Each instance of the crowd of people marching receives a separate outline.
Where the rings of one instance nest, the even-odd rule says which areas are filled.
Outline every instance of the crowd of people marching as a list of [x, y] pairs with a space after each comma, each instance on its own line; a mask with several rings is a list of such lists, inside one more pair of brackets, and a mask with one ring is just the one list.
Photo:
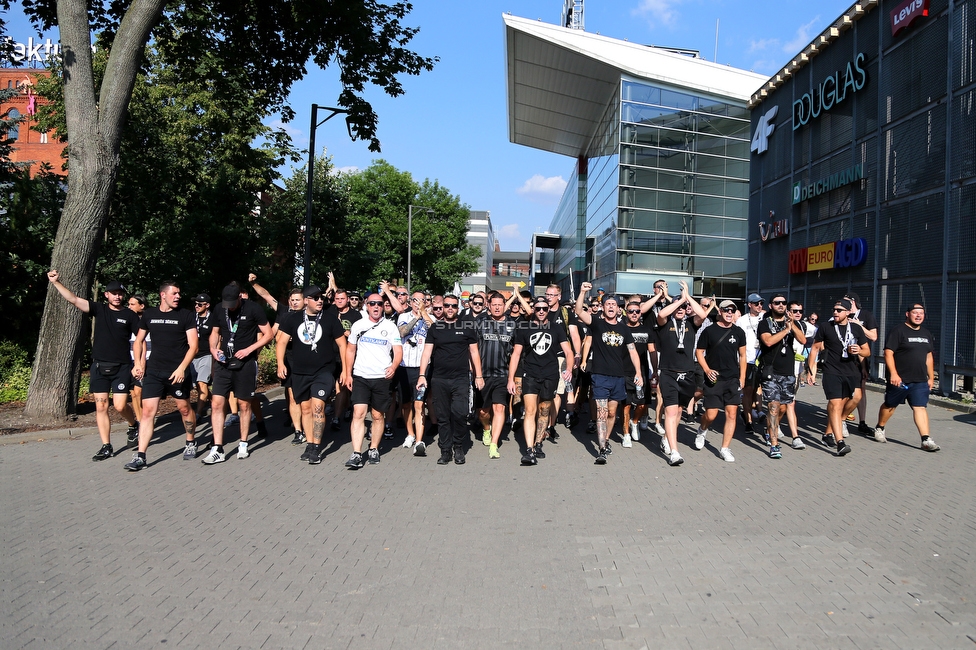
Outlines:
[[[224, 434], [239, 428], [236, 458], [248, 459], [252, 423], [258, 435], [267, 434], [258, 393], [258, 352], [273, 344], [278, 374], [287, 394], [291, 443], [306, 446], [299, 460], [313, 465], [322, 462], [326, 429], [337, 433], [348, 420], [352, 451], [344, 466], [354, 469], [381, 462], [380, 442], [394, 437], [395, 421], [407, 431], [402, 446], [418, 457], [427, 457], [427, 441], [437, 437], [437, 464], [463, 464], [475, 430], [491, 459], [499, 459], [503, 431], [521, 431], [520, 464], [530, 467], [545, 458], [545, 443], [559, 438], [557, 425], [573, 429], [587, 411], [598, 466], [608, 463], [615, 431], [624, 449], [653, 431], [670, 466], [680, 465], [679, 422], [692, 424], [694, 450], [702, 450], [712, 433], [721, 460], [734, 463], [732, 444], [736, 430], [762, 438], [771, 459], [780, 459], [787, 432], [794, 450], [806, 448], [797, 428], [795, 394], [803, 382], [814, 386], [819, 373], [827, 402], [827, 426], [821, 441], [840, 457], [849, 454], [848, 419], [859, 413], [849, 427], [877, 442], [886, 442], [885, 426], [898, 405], [909, 402], [923, 451], [940, 450], [930, 435], [926, 408], [934, 380], [933, 337], [923, 326], [926, 308], [918, 302], [906, 306], [904, 322], [889, 328], [883, 349], [887, 386], [874, 429], [866, 423], [865, 385], [872, 342], [878, 340], [878, 323], [851, 291], [833, 303], [831, 317], [822, 321], [782, 293], [748, 295], [742, 310], [734, 301], [691, 297], [686, 284], [656, 280], [649, 295], [614, 296], [583, 282], [577, 300], [564, 302], [558, 285], [548, 285], [543, 294], [478, 292], [463, 300], [457, 295], [433, 295], [384, 282], [371, 293], [339, 288], [330, 272], [327, 285], [292, 290], [284, 301], [276, 300], [251, 273], [246, 286], [233, 282], [224, 287], [216, 307], [205, 292], [193, 297], [194, 310], [182, 308], [180, 286], [171, 280], [160, 284], [158, 306], [150, 306], [144, 295], [129, 295], [117, 280], [104, 287], [105, 303], [81, 298], [61, 283], [56, 269], [47, 278], [64, 299], [94, 319], [90, 383], [102, 445], [92, 460], [111, 459], [109, 401], [128, 424], [127, 444], [136, 449], [126, 471], [144, 469], [160, 401], [170, 395], [175, 400], [185, 432], [184, 460], [198, 458], [197, 424], [209, 414], [213, 438], [201, 461], [210, 466], [226, 460]], [[724, 416], [721, 434], [709, 431], [721, 412]], [[251, 296], [252, 291], [274, 311], [273, 319]]]

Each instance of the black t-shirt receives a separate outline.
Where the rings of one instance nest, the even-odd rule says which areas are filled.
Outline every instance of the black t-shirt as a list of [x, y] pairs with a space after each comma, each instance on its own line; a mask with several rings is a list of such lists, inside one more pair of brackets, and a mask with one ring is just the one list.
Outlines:
[[[654, 342], [655, 338], [652, 326], [649, 323], [645, 322], [633, 327], [628, 324], [628, 328], [634, 341], [637, 354], [641, 364], [641, 375], [646, 378], [649, 374], [649, 363], [647, 351], [650, 344]], [[628, 365], [631, 369], [630, 375], [637, 373], [632, 367], [633, 366], [628, 353], [627, 357]]]
[[478, 331], [480, 335], [478, 344], [482, 367], [482, 376], [487, 377], [507, 377], [509, 364], [514, 344], [514, 336], [516, 329], [516, 322], [506, 315], [500, 320], [488, 318], [480, 322]]
[[931, 333], [922, 326], [917, 331], [905, 323], [901, 323], [889, 331], [886, 338], [884, 349], [893, 351], [895, 368], [903, 383], [922, 383], [928, 381], [928, 373], [927, 360], [929, 353], [934, 353], [934, 339]]
[[795, 374], [795, 363], [793, 347], [795, 336], [792, 330], [782, 341], [771, 348], [762, 343], [762, 337], [763, 333], [778, 334], [783, 328], [791, 326], [788, 317], [781, 322], [773, 321], [771, 317], [766, 317], [759, 324], [757, 328], [757, 336], [760, 342], [760, 350], [759, 365], [768, 372], [771, 364], [771, 372], [777, 375], [786, 376], [791, 376]]
[[842, 375], [853, 378], [859, 381], [861, 374], [860, 355], [850, 355], [846, 347], [855, 342], [862, 346], [867, 344], [868, 340], [860, 326], [849, 322], [842, 326], [836, 325], [832, 320], [819, 327], [814, 342], [823, 342], [823, 350], [818, 359], [824, 374]]
[[198, 352], [194, 358], [197, 359], [210, 355], [209, 340], [211, 332], [215, 324], [214, 313], [212, 310], [208, 310], [206, 316], [202, 318], [194, 312], [194, 318], [198, 339]]
[[[687, 316], [679, 324], [673, 316], [657, 330], [657, 348], [661, 355], [660, 362], [660, 369], [666, 371], [680, 373], [694, 372], [695, 364], [695, 334], [698, 328], [694, 322], [693, 316]], [[679, 348], [679, 340], [682, 344]]]
[[337, 362], [337, 347], [336, 340], [344, 337], [343, 327], [333, 311], [326, 309], [316, 316], [308, 316], [305, 311], [293, 312], [286, 316], [283, 322], [279, 322], [279, 331], [291, 337], [292, 349], [290, 360], [291, 371], [296, 374], [312, 375]]
[[[871, 312], [865, 309], [860, 309], [857, 314], [852, 314], [848, 317], [861, 321], [862, 330], [873, 330], [877, 331], [879, 327], [877, 320]], [[869, 340], [868, 344], [870, 345], [871, 341]]]
[[[221, 306], [216, 311], [216, 326], [220, 328], [221, 348], [227, 358], [234, 357], [234, 350], [242, 350], [254, 344], [260, 336], [260, 327], [269, 324], [264, 310], [250, 300], [241, 300], [237, 312], [230, 312]], [[248, 361], [257, 357], [257, 349], [244, 360]], [[233, 350], [229, 349], [232, 343]]]
[[475, 329], [465, 325], [463, 321], [459, 319], [452, 322], [442, 321], [436, 321], [429, 327], [425, 344], [433, 345], [428, 372], [429, 378], [448, 379], [468, 379], [470, 358], [469, 345], [478, 343], [478, 337]]
[[114, 310], [107, 304], [88, 300], [89, 308], [88, 315], [95, 319], [94, 327], [92, 356], [93, 360], [109, 363], [116, 363], [127, 364], [131, 362], [129, 342], [132, 334], [137, 334], [139, 327], [139, 317], [125, 306], [119, 310]]
[[521, 373], [525, 376], [541, 379], [558, 376], [559, 368], [558, 358], [565, 355], [559, 353], [563, 342], [567, 341], [564, 329], [548, 320], [540, 326], [539, 322], [535, 320], [522, 322], [515, 334], [514, 344], [523, 346], [520, 357]]
[[196, 335], [195, 314], [185, 309], [179, 309], [163, 312], [157, 307], [149, 307], [144, 311], [139, 328], [146, 331], [152, 336], [153, 352], [147, 362], [146, 371], [154, 375], [167, 377], [173, 373], [182, 362], [189, 348], [186, 332], [191, 331]]
[[333, 305], [326, 311], [331, 310], [339, 320], [343, 328], [344, 332], [348, 333], [351, 330], [352, 324], [356, 322], [362, 318], [362, 314], [358, 311], [348, 307], [345, 312], [339, 312], [337, 308]]
[[[739, 365], [739, 358], [740, 348], [746, 347], [746, 336], [744, 330], [736, 325], [726, 328], [718, 324], [712, 324], [704, 329], [698, 340], [697, 349], [705, 350], [705, 361], [709, 369], [716, 371], [721, 379], [738, 379], [740, 370]], [[744, 349], [741, 354], [746, 354]]]
[[632, 368], [627, 346], [634, 343], [634, 339], [628, 326], [623, 321], [611, 324], [602, 318], [592, 318], [589, 334], [592, 338], [591, 348], [592, 356], [592, 363], [588, 363], [588, 368], [592, 374], [598, 374], [619, 377], [627, 377]]

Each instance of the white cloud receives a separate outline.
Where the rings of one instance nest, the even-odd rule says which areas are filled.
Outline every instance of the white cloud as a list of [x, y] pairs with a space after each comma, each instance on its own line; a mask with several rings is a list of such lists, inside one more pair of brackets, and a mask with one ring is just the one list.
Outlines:
[[307, 143], [307, 136], [304, 131], [289, 124], [287, 124], [278, 119], [275, 119], [268, 124], [271, 128], [284, 131], [296, 142]]
[[518, 224], [506, 224], [495, 231], [495, 234], [498, 239], [512, 240], [521, 238], [520, 228]]
[[796, 37], [783, 45], [783, 51], [790, 55], [795, 54], [811, 42], [812, 38], [812, 29], [820, 20], [819, 14], [809, 22], [799, 27], [796, 32]]
[[783, 62], [770, 59], [760, 59], [753, 62], [750, 70], [754, 72], [771, 75], [782, 67], [783, 67]]
[[549, 203], [560, 198], [566, 186], [567, 182], [562, 176], [544, 177], [540, 174], [536, 174], [527, 180], [520, 188], [516, 190], [518, 194], [534, 202]]
[[331, 169], [331, 172], [337, 175], [340, 174], [351, 174], [359, 172], [361, 170], [356, 166], [345, 166], [341, 167], [336, 167]]
[[750, 53], [761, 51], [763, 51], [771, 47], [774, 47], [779, 44], [779, 39], [775, 38], [765, 38], [767, 39], [750, 40], [748, 51]]
[[632, 11], [632, 15], [646, 17], [651, 25], [660, 24], [669, 27], [673, 27], [676, 25], [679, 15], [676, 9], [677, 5], [681, 4], [684, 0], [639, 0], [637, 7]]

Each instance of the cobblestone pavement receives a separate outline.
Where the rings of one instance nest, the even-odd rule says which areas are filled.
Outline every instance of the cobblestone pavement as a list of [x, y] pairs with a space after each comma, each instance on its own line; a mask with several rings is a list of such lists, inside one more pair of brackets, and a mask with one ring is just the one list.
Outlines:
[[[5, 648], [471, 648], [495, 647], [674, 648], [976, 648], [976, 503], [976, 416], [930, 407], [939, 453], [922, 452], [906, 406], [889, 422], [887, 445], [852, 435], [853, 454], [838, 459], [820, 443], [824, 402], [820, 388], [803, 388], [799, 411], [806, 450], [784, 447], [782, 460], [768, 459], [759, 438], [736, 435], [733, 465], [719, 459], [715, 432], [702, 452], [692, 449], [693, 430], [684, 424], [678, 434], [685, 465], [671, 468], [657, 449], [659, 436], [646, 432], [631, 450], [616, 445], [608, 466], [594, 466], [595, 444], [583, 425], [546, 447], [548, 456], [536, 467], [520, 467], [517, 439], [510, 435], [497, 461], [476, 441], [465, 465], [436, 466], [436, 446], [424, 460], [398, 447], [404, 434], [382, 445], [382, 463], [351, 472], [342, 466], [351, 451], [346, 428], [334, 437], [322, 465], [304, 465], [282, 429], [280, 399], [266, 408], [273, 439], [251, 443], [251, 457], [210, 467], [183, 459], [178, 426], [161, 426], [149, 451], [149, 468], [133, 475], [122, 470], [128, 451], [96, 464], [89, 459], [99, 445], [96, 437], [0, 446], [0, 647]], [[875, 413], [881, 396], [869, 393], [869, 412]]]

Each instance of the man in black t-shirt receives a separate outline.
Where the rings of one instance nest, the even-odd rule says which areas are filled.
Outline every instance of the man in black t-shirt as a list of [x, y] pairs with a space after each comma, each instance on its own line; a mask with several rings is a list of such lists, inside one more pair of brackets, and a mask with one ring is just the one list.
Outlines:
[[516, 322], [507, 315], [508, 310], [504, 296], [500, 293], [493, 291], [488, 296], [488, 317], [479, 323], [479, 340], [478, 344], [485, 386], [481, 392], [482, 406], [479, 412], [479, 417], [483, 430], [482, 443], [489, 448], [489, 459], [499, 459], [498, 444], [505, 422], [506, 408], [510, 397], [507, 382], [513, 350]]
[[930, 331], [922, 326], [925, 316], [925, 307], [920, 303], [913, 303], [906, 312], [906, 321], [889, 331], [885, 341], [884, 354], [888, 376], [884, 402], [880, 408], [877, 426], [874, 430], [874, 438], [879, 442], [886, 442], [885, 425], [898, 406], [907, 400], [912, 409], [915, 423], [921, 437], [921, 449], [934, 453], [941, 448], [930, 438], [927, 404], [934, 382], [934, 339]]
[[651, 374], [650, 355], [654, 356], [654, 368], [657, 364], [654, 328], [650, 320], [642, 321], [642, 308], [639, 296], [633, 296], [626, 306], [626, 323], [634, 340], [636, 352], [641, 364], [639, 369], [632, 369], [635, 375], [639, 372], [644, 381], [644, 385], [639, 391], [633, 380], [628, 378], [626, 384], [627, 400], [624, 409], [624, 426], [628, 427], [623, 436], [622, 447], [631, 448], [634, 441], [639, 441], [640, 433], [639, 422], [645, 416], [653, 394], [648, 384]]
[[[337, 288], [335, 292], [334, 303], [330, 308], [336, 310], [336, 315], [343, 327], [347, 340], [349, 335], [352, 325], [363, 317], [361, 312], [353, 306], [353, 296], [343, 288]], [[331, 424], [332, 431], [340, 431], [340, 419], [349, 406], [350, 392], [346, 386], [340, 383], [334, 401], [333, 418]], [[337, 360], [337, 372], [341, 371], [344, 355]], [[356, 302], [360, 302], [357, 297]]]
[[668, 461], [673, 467], [684, 463], [676, 444], [677, 428], [683, 407], [694, 397], [697, 386], [695, 376], [695, 334], [706, 316], [705, 310], [690, 296], [686, 282], [680, 281], [681, 293], [658, 312], [657, 319], [658, 349], [660, 353], [659, 372], [660, 376], [659, 383], [665, 414], [665, 438], [662, 442], [662, 449], [668, 456]]
[[800, 314], [787, 314], [787, 299], [784, 293], [774, 293], [769, 301], [770, 311], [757, 327], [757, 335], [760, 341], [759, 378], [762, 388], [762, 398], [766, 408], [767, 416], [766, 420], [767, 430], [764, 439], [769, 446], [769, 458], [778, 459], [782, 457], [778, 436], [780, 423], [788, 405], [794, 401], [796, 381], [793, 346], [795, 340], [802, 345], [806, 343], [805, 333], [799, 322]]
[[191, 379], [196, 385], [198, 392], [198, 398], [196, 410], [197, 422], [205, 416], [210, 397], [209, 386], [212, 375], [212, 357], [207, 343], [214, 324], [213, 313], [210, 309], [210, 296], [205, 293], [201, 293], [194, 297], [195, 309], [195, 321], [198, 338], [203, 344], [198, 345], [198, 351], [190, 367], [191, 373]]
[[[608, 296], [603, 301], [603, 317], [599, 318], [583, 310], [583, 305], [592, 286], [588, 281], [581, 284], [575, 308], [577, 319], [590, 328], [588, 335], [593, 356], [592, 363], [587, 364], [591, 374], [592, 390], [597, 409], [598, 454], [595, 463], [601, 465], [606, 464], [610, 451], [609, 440], [614, 424], [617, 405], [626, 398], [626, 378], [633, 371], [640, 368], [640, 362], [630, 330], [620, 319], [620, 310], [616, 298]], [[643, 387], [643, 380], [638, 371], [632, 374], [635, 386]]]
[[697, 450], [703, 449], [708, 428], [718, 415], [719, 409], [724, 409], [725, 419], [720, 456], [725, 462], [735, 462], [729, 447], [734, 435], [739, 405], [741, 401], [740, 393], [746, 381], [747, 365], [746, 335], [743, 329], [735, 324], [737, 308], [732, 300], [725, 300], [720, 303], [716, 322], [702, 331], [696, 346], [697, 360], [703, 372], [704, 383], [703, 400], [705, 409], [694, 445]]
[[137, 431], [135, 416], [128, 404], [128, 396], [132, 383], [132, 364], [129, 353], [129, 337], [138, 331], [139, 318], [135, 313], [122, 305], [125, 289], [120, 282], [112, 281], [106, 287], [104, 294], [107, 303], [99, 303], [80, 298], [59, 282], [59, 271], [53, 269], [46, 274], [50, 282], [64, 299], [81, 311], [95, 319], [93, 336], [92, 363], [90, 370], [90, 388], [96, 403], [96, 421], [102, 445], [91, 460], [99, 461], [113, 456], [114, 451], [110, 441], [111, 424], [108, 411], [109, 393], [113, 392], [113, 406], [129, 425], [128, 437], [132, 437]]
[[808, 382], [811, 386], [816, 376], [818, 357], [823, 356], [823, 390], [828, 401], [827, 412], [831, 434], [824, 433], [823, 443], [828, 446], [837, 446], [837, 456], [845, 456], [852, 448], [843, 441], [844, 423], [847, 416], [854, 411], [861, 396], [861, 360], [871, 354], [868, 341], [860, 325], [848, 321], [852, 305], [849, 300], [843, 299], [836, 302], [833, 309], [833, 320], [822, 325], [818, 330], [808, 360]]
[[[869, 311], [863, 308], [861, 300], [857, 293], [850, 291], [844, 297], [852, 302], [852, 310], [849, 320], [861, 326], [868, 341], [868, 347], [879, 338], [878, 324], [874, 315]], [[861, 362], [861, 399], [858, 403], [857, 410], [859, 419], [858, 432], [867, 436], [873, 435], [874, 431], [866, 424], [867, 398], [866, 382], [870, 375], [870, 355]]]
[[[321, 461], [321, 446], [323, 433], [326, 425], [325, 406], [335, 387], [337, 362], [346, 353], [346, 340], [343, 328], [334, 311], [324, 310], [324, 298], [322, 290], [318, 286], [310, 285], [304, 292], [305, 310], [287, 316], [284, 322], [279, 324], [279, 333], [276, 347], [277, 373], [282, 380], [291, 375], [293, 395], [301, 410], [305, 437], [310, 440], [300, 460], [319, 465]], [[289, 343], [293, 344], [290, 367], [285, 362], [285, 354]]]
[[474, 386], [483, 391], [485, 384], [483, 376], [476, 332], [469, 324], [459, 320], [458, 313], [460, 302], [457, 296], [445, 295], [443, 301], [444, 318], [431, 324], [428, 330], [417, 386], [418, 391], [427, 386], [429, 373], [431, 397], [439, 428], [438, 439], [441, 455], [437, 462], [440, 466], [449, 464], [453, 452], [454, 463], [465, 464], [465, 448], [470, 436], [467, 423], [469, 396], [469, 359], [475, 373]]
[[[160, 306], [146, 309], [140, 322], [138, 334], [133, 345], [134, 365], [133, 375], [142, 381], [143, 388], [142, 401], [143, 416], [140, 422], [138, 449], [133, 458], [124, 468], [129, 471], [138, 471], [146, 466], [146, 453], [153, 434], [155, 417], [161, 400], [170, 393], [174, 398], [183, 423], [186, 439], [183, 458], [187, 460], [196, 457], [195, 429], [196, 418], [189, 402], [191, 387], [189, 368], [199, 346], [193, 314], [187, 310], [179, 308], [180, 288], [172, 281], [162, 282], [159, 290]], [[153, 353], [147, 360], [146, 339], [151, 335], [153, 344]]]
[[564, 381], [571, 376], [571, 370], [565, 367], [560, 373], [559, 350], [567, 358], [572, 358], [572, 351], [563, 327], [550, 322], [551, 312], [546, 298], [539, 296], [533, 304], [533, 318], [520, 324], [514, 335], [514, 346], [508, 369], [508, 392], [514, 395], [518, 389], [515, 379], [521, 365], [521, 392], [525, 418], [523, 428], [527, 448], [520, 462], [525, 466], [536, 465], [539, 458], [545, 458], [543, 443], [550, 425], [551, 410], [561, 374]]
[[572, 350], [571, 355], [564, 355], [562, 348], [557, 351], [560, 375], [558, 381], [551, 411], [550, 421], [548, 432], [554, 440], [558, 437], [555, 428], [564, 393], [566, 401], [565, 406], [566, 414], [565, 425], [570, 429], [575, 418], [576, 407], [572, 381], [563, 380], [563, 371], [569, 368], [571, 378], [573, 372], [577, 369], [581, 360], [581, 341], [577, 320], [571, 309], [561, 304], [561, 288], [555, 284], [551, 284], [546, 287], [545, 298], [550, 309], [548, 321], [554, 325], [562, 328]]
[[216, 324], [208, 342], [215, 362], [213, 384], [212, 413], [211, 421], [214, 439], [213, 447], [202, 461], [206, 466], [224, 462], [225, 456], [223, 448], [224, 426], [224, 406], [231, 392], [238, 398], [239, 411], [240, 439], [237, 457], [243, 459], [249, 456], [247, 445], [252, 409], [256, 400], [255, 393], [257, 385], [257, 356], [260, 349], [272, 341], [274, 335], [263, 309], [252, 301], [241, 298], [241, 290], [237, 284], [229, 284], [222, 290], [221, 305], [216, 311]]

